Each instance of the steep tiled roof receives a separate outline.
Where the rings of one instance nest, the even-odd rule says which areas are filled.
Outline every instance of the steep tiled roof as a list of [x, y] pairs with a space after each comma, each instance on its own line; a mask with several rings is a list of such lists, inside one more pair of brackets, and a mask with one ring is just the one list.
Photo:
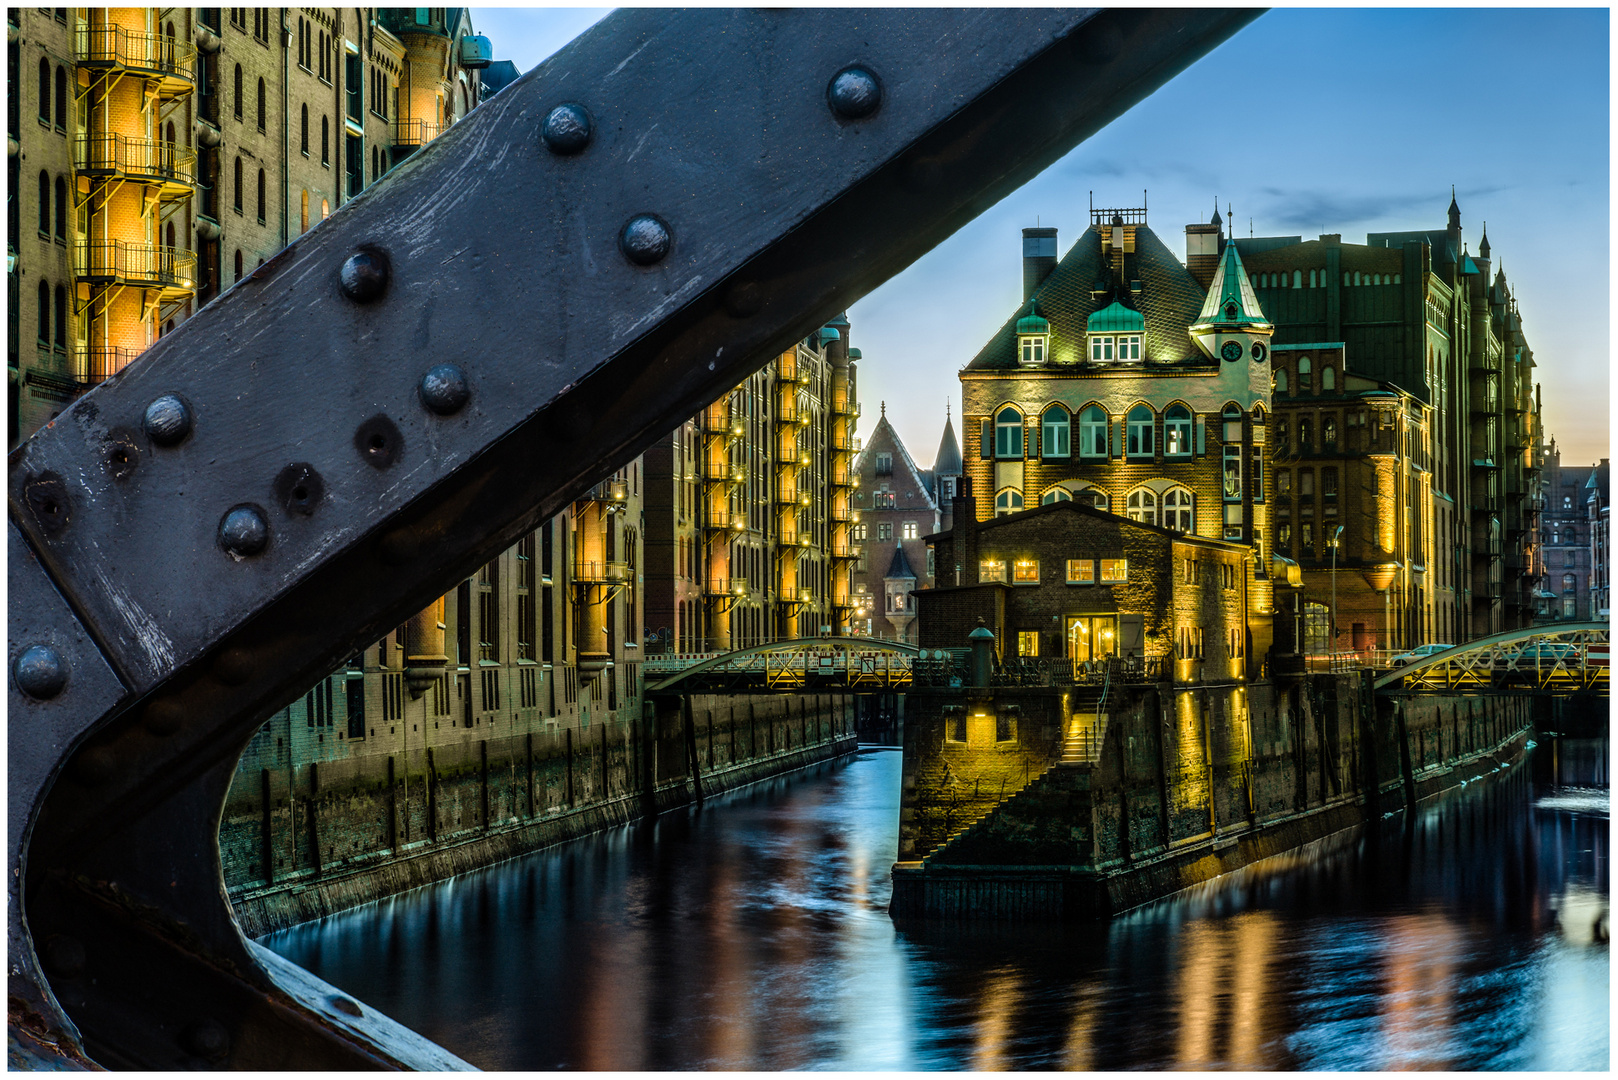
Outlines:
[[895, 452], [898, 460], [913, 478], [918, 488], [918, 497], [930, 508], [937, 508], [934, 485], [930, 472], [919, 468], [915, 463], [897, 432], [885, 417], [885, 405], [878, 422], [855, 461], [855, 471], [864, 476], [875, 453], [890, 450]]
[[884, 578], [904, 578], [917, 579], [916, 574], [909, 563], [902, 545], [896, 542], [895, 552]]
[[[1103, 253], [1099, 229], [1088, 228], [1035, 293], [1039, 311], [1051, 323], [1051, 359], [1062, 362], [1081, 361], [1088, 316], [1116, 301], [1141, 312], [1146, 322], [1146, 357], [1148, 362], [1202, 361], [1186, 330], [1197, 317], [1206, 293], [1175, 256], [1147, 226], [1136, 227], [1136, 252], [1126, 255], [1122, 281], [1116, 280]], [[1004, 370], [1018, 367], [1015, 323], [1027, 306], [1021, 303], [1005, 323], [972, 360], [965, 370]], [[1138, 296], [1130, 296], [1128, 284], [1137, 279], [1143, 288]], [[1098, 297], [1091, 293], [1099, 281], [1107, 291]]]

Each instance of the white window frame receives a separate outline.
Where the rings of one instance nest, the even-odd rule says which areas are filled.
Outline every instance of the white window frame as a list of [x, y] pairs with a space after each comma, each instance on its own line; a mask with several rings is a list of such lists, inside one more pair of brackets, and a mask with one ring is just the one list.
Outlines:
[[1156, 494], [1147, 488], [1139, 488], [1129, 493], [1126, 500], [1126, 516], [1131, 520], [1154, 526], [1158, 524], [1158, 502]]
[[1194, 494], [1188, 489], [1183, 487], [1174, 487], [1165, 492], [1161, 500], [1161, 521], [1163, 527], [1176, 531], [1190, 534], [1195, 532]]
[[1126, 456], [1133, 458], [1140, 457], [1150, 458], [1154, 456], [1155, 423], [1156, 419], [1153, 409], [1143, 404], [1138, 404], [1130, 409], [1126, 415]]
[[[1193, 415], [1187, 406], [1175, 404], [1166, 409], [1163, 415], [1164, 443], [1164, 457], [1190, 457], [1193, 452]], [[1171, 449], [1174, 434], [1181, 436], [1178, 441], [1182, 449]], [[1170, 414], [1177, 409], [1184, 413], [1183, 417], [1175, 417]]]
[[[1097, 405], [1090, 405], [1080, 412], [1080, 456], [1084, 458], [1102, 459], [1107, 457], [1107, 440], [1110, 421], [1104, 409]], [[1087, 419], [1092, 409], [1100, 415], [1100, 419]]]
[[1019, 361], [1024, 366], [1040, 366], [1044, 364], [1049, 354], [1048, 345], [1048, 337], [1044, 335], [1022, 335], [1019, 339]]
[[[995, 418], [995, 459], [1006, 460], [1022, 458], [1024, 453], [1023, 416], [1014, 406], [1006, 406], [996, 411]], [[1014, 416], [1015, 420], [1006, 420], [1007, 413]]]
[[1041, 456], [1047, 458], [1070, 457], [1070, 444], [1072, 417], [1063, 406], [1051, 405], [1041, 415], [1042, 432], [1041, 449]]
[[997, 493], [995, 503], [995, 517], [1003, 516], [1023, 510], [1025, 505], [1024, 496], [1019, 489], [1008, 487]]

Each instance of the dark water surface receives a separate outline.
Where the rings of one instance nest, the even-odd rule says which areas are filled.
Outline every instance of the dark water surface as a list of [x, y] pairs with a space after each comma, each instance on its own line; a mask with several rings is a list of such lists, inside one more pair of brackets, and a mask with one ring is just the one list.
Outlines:
[[1098, 926], [896, 926], [885, 912], [896, 845], [900, 754], [878, 749], [665, 816], [653, 829], [627, 827], [265, 938], [265, 944], [485, 1069], [691, 1070], [888, 1069], [1607, 1069], [1609, 1056], [1609, 804], [1605, 741], [1540, 745], [1530, 764], [1442, 799], [1337, 852], [1246, 872]]

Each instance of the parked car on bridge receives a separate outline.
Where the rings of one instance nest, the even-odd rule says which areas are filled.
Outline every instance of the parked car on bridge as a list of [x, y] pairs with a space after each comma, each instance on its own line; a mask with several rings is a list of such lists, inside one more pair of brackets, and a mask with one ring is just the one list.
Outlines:
[[1424, 659], [1437, 653], [1452, 649], [1454, 645], [1439, 643], [1429, 643], [1417, 647], [1409, 651], [1391, 658], [1390, 663], [1391, 667], [1400, 667]]
[[1506, 651], [1496, 663], [1496, 667], [1548, 667], [1560, 662], [1577, 662], [1579, 647], [1573, 643], [1540, 641], [1528, 643], [1520, 648]]

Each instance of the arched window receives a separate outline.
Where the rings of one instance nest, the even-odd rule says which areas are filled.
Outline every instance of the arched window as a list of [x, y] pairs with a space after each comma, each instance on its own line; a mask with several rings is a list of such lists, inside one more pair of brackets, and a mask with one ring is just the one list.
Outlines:
[[1072, 501], [1072, 494], [1066, 488], [1058, 486], [1050, 489], [1043, 494], [1040, 501], [1041, 505], [1048, 505], [1065, 501]]
[[1322, 439], [1328, 450], [1334, 447], [1337, 440], [1337, 422], [1335, 416], [1327, 415], [1322, 422]]
[[266, 89], [264, 79], [260, 77], [257, 84], [257, 125], [260, 131], [264, 131], [266, 127]]
[[1194, 533], [1193, 494], [1183, 487], [1175, 487], [1165, 493], [1162, 502], [1163, 512], [1162, 523], [1163, 527], [1185, 533]]
[[1308, 391], [1312, 388], [1312, 364], [1309, 356], [1301, 356], [1297, 363], [1297, 376], [1300, 393]]
[[1312, 422], [1308, 417], [1301, 417], [1298, 422], [1298, 429], [1300, 450], [1305, 453], [1309, 453], [1313, 451]]
[[1015, 408], [1008, 406], [999, 411], [996, 417], [995, 434], [996, 457], [1003, 459], [1019, 458], [1023, 456], [1022, 416]]
[[1311, 270], [1309, 277], [1309, 287], [1313, 288], [1317, 287], [1317, 270]]
[[68, 125], [68, 86], [67, 73], [65, 67], [59, 65], [56, 69], [55, 76], [55, 123], [57, 127], [65, 130]]
[[233, 281], [240, 281], [243, 275], [243, 256], [241, 250], [237, 249], [234, 254], [234, 276]]
[[309, 119], [307, 102], [301, 105], [300, 130], [300, 151], [306, 158], [309, 153]]
[[59, 285], [55, 287], [55, 312], [54, 343], [60, 349], [65, 351], [67, 346], [68, 330], [68, 299], [66, 287]]
[[49, 124], [51, 119], [51, 66], [47, 58], [41, 57], [39, 64], [38, 87], [38, 117], [44, 123]]
[[309, 224], [309, 195], [307, 189], [303, 189], [301, 199], [300, 222], [300, 233], [307, 231]]
[[996, 516], [1002, 516], [1024, 509], [1024, 497], [1019, 490], [1012, 488], [1007, 488], [997, 494], [995, 505], [996, 509]]
[[322, 197], [320, 210], [321, 220], [324, 221], [329, 215], [329, 201]]
[[235, 119], [240, 120], [243, 115], [243, 73], [241, 65], [237, 64], [234, 68], [233, 79], [233, 111]]
[[55, 236], [58, 241], [65, 243], [67, 239], [68, 227], [67, 229], [69, 203], [68, 198], [68, 188], [66, 178], [59, 176], [55, 182], [55, 213], [54, 218]]
[[1042, 415], [1042, 456], [1046, 458], [1064, 458], [1070, 456], [1070, 415], [1062, 405], [1050, 405]]
[[42, 279], [38, 284], [37, 327], [37, 340], [40, 345], [48, 345], [50, 341], [51, 307], [51, 290], [47, 282]]
[[1295, 270], [1293, 273], [1293, 279], [1292, 288], [1297, 289], [1302, 288], [1302, 274], [1301, 270]]
[[171, 249], [176, 247], [176, 234], [174, 222], [170, 221], [166, 227], [166, 245]]
[[1127, 455], [1131, 457], [1151, 457], [1154, 452], [1154, 435], [1155, 417], [1151, 409], [1144, 405], [1137, 405], [1127, 413]]
[[1190, 410], [1183, 405], [1176, 404], [1171, 406], [1164, 412], [1164, 452], [1166, 456], [1189, 456], [1192, 452], [1192, 416]]
[[1289, 389], [1288, 378], [1286, 370], [1281, 368], [1276, 368], [1274, 375], [1274, 387], [1277, 392], [1286, 393]]
[[1335, 370], [1332, 366], [1327, 366], [1322, 369], [1321, 388], [1324, 390], [1335, 390]]
[[237, 213], [241, 213], [243, 208], [243, 167], [241, 158], [239, 156], [234, 159], [233, 168], [233, 208]]
[[259, 168], [258, 173], [257, 196], [257, 217], [262, 224], [266, 219], [266, 179], [265, 170]]
[[1157, 502], [1155, 494], [1147, 489], [1138, 489], [1129, 494], [1126, 501], [1126, 516], [1131, 520], [1150, 525], [1157, 525]]
[[1080, 413], [1080, 453], [1082, 457], [1105, 458], [1108, 452], [1108, 416], [1098, 405], [1090, 405]]
[[322, 115], [321, 138], [321, 161], [323, 165], [329, 165], [329, 117]]
[[51, 234], [51, 182], [47, 171], [41, 170], [38, 179], [38, 232], [47, 237]]

